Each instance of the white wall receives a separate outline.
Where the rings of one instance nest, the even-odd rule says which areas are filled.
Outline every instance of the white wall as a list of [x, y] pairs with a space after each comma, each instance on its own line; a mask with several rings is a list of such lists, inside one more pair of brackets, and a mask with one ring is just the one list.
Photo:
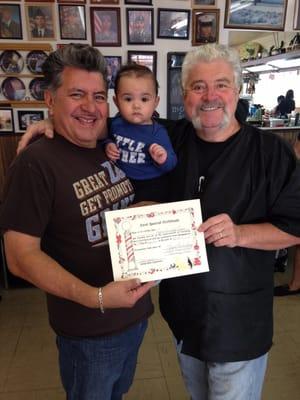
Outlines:
[[[188, 51], [193, 48], [191, 45], [191, 29], [189, 40], [178, 40], [156, 39], [157, 25], [157, 8], [187, 9], [191, 9], [191, 0], [153, 0], [154, 18], [155, 23], [154, 28], [154, 45], [127, 45], [126, 30], [126, 7], [147, 8], [143, 6], [124, 5], [124, 1], [120, 0], [121, 18], [122, 47], [105, 47], [99, 48], [104, 55], [115, 55], [122, 56], [122, 62], [127, 62], [127, 50], [157, 51], [157, 76], [160, 86], [160, 103], [158, 111], [162, 117], [166, 117], [167, 81], [167, 53], [177, 51]], [[229, 30], [223, 28], [224, 22], [225, 0], [216, 0], [216, 7], [220, 9], [219, 43], [228, 43]], [[293, 19], [295, 0], [288, 0], [288, 7], [286, 19], [286, 31], [291, 31]], [[87, 37], [91, 38], [90, 27], [90, 22], [89, 7], [96, 4], [89, 5], [89, 0], [87, 0], [86, 8], [87, 30]], [[25, 0], [20, 1], [22, 2], [14, 4], [21, 4], [22, 21], [25, 21], [24, 8]], [[111, 115], [115, 115], [116, 109], [112, 101], [110, 101], [111, 107]], [[26, 29], [23, 29], [23, 40], [28, 41]], [[56, 21], [58, 21], [57, 15], [58, 3], [50, 3], [55, 5]], [[69, 41], [63, 40], [58, 40], [59, 43], [66, 43]], [[56, 49], [56, 42], [52, 42], [53, 48]], [[112, 93], [112, 89], [109, 96], [111, 100]], [[279, 37], [285, 33], [278, 33]], [[27, 2], [26, 4], [36, 4]], [[105, 7], [112, 7], [107, 5]], [[86, 41], [79, 41], [83, 43]], [[7, 39], [5, 42], [9, 42]], [[16, 42], [14, 39], [12, 42]]]

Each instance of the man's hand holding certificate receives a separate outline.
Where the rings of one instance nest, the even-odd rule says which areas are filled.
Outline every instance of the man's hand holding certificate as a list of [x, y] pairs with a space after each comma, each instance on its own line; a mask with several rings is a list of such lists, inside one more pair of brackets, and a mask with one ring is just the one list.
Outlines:
[[200, 200], [189, 200], [185, 201], [111, 211], [105, 213], [113, 271], [115, 281], [137, 277], [143, 282], [204, 272], [209, 271], [205, 245], [204, 234], [196, 230], [202, 222]]

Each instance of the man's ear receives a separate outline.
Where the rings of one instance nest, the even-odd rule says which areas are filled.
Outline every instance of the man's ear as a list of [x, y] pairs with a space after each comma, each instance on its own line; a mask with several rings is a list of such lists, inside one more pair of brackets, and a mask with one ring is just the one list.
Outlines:
[[52, 92], [48, 89], [44, 91], [44, 99], [45, 103], [47, 106], [49, 110], [50, 113], [52, 109], [53, 110], [54, 101], [54, 97]]

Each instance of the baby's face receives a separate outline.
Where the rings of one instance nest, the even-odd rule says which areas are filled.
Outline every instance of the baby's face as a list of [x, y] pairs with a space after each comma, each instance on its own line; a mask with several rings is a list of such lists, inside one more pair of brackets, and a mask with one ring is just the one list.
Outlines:
[[141, 77], [131, 76], [133, 77], [122, 77], [119, 82], [118, 92], [114, 99], [122, 117], [131, 123], [144, 125], [148, 124], [152, 124], [152, 115], [159, 102], [159, 98], [156, 94], [155, 87], [153, 80], [149, 76]]

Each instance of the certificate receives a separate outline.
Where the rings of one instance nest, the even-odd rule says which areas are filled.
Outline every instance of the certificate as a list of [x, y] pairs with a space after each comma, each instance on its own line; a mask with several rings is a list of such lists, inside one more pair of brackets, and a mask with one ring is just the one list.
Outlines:
[[143, 282], [199, 273], [209, 271], [204, 236], [197, 229], [202, 221], [200, 199], [169, 203], [111, 211], [105, 213], [114, 280], [124, 280], [134, 278], [138, 278]]

